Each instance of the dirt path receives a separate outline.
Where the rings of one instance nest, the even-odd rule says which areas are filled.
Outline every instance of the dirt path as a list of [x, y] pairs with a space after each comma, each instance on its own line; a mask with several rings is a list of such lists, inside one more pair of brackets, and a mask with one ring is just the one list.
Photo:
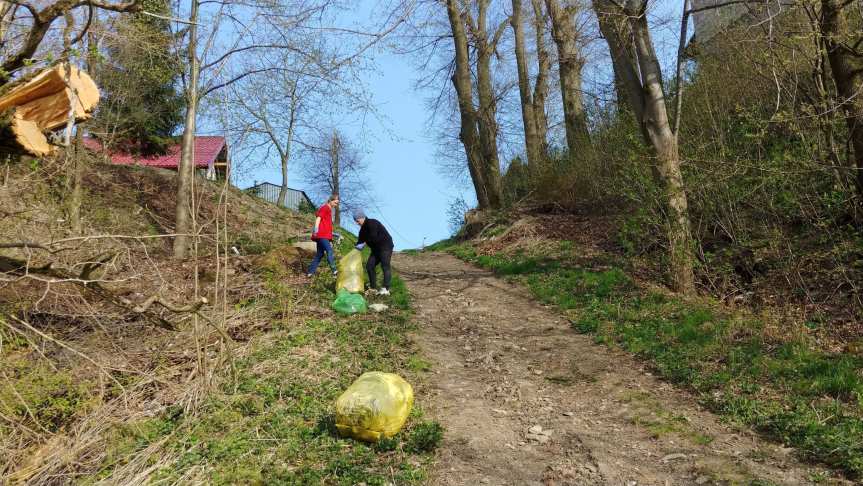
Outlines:
[[[558, 313], [531, 300], [526, 291], [445, 254], [397, 255], [395, 263], [414, 297], [420, 331], [415, 337], [432, 365], [427, 389], [419, 390], [429, 414], [445, 426], [446, 436], [432, 482], [437, 485], [601, 485], [642, 486], [650, 485], [771, 484], [793, 485], [814, 484], [824, 471], [797, 461], [786, 448], [759, 439], [749, 432], [722, 424], [716, 416], [702, 410], [688, 395], [651, 376], [638, 361], [628, 355], [593, 343], [590, 337], [577, 334]], [[839, 481], [818, 484], [851, 484]]]

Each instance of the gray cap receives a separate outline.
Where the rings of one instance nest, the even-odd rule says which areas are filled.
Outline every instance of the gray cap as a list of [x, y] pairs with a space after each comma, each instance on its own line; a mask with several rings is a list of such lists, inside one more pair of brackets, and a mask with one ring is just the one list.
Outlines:
[[358, 209], [353, 212], [353, 219], [356, 220], [362, 219], [366, 218], [366, 215], [362, 209]]

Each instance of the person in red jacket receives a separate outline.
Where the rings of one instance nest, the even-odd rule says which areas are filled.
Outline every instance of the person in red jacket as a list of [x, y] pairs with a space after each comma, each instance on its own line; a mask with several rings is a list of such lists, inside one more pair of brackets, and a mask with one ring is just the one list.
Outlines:
[[325, 253], [327, 255], [328, 263], [334, 276], [338, 274], [334, 259], [334, 253], [332, 245], [333, 233], [333, 223], [332, 210], [340, 204], [339, 195], [334, 194], [329, 198], [327, 202], [318, 209], [312, 233], [312, 240], [316, 241], [317, 252], [306, 275], [311, 278], [315, 273]]

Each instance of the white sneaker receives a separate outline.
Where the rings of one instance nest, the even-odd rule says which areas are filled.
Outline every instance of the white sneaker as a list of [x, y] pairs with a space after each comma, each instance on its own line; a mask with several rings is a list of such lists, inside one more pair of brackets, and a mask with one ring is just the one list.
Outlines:
[[387, 288], [382, 288], [378, 291], [378, 295], [390, 296], [390, 293]]

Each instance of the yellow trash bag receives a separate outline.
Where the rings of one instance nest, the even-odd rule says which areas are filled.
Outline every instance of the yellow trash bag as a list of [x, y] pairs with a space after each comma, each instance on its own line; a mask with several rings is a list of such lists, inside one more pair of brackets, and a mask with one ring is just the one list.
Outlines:
[[342, 436], [347, 436], [366, 441], [375, 442], [382, 438], [390, 438], [402, 428], [412, 408], [414, 396], [411, 385], [398, 375], [390, 373], [376, 372], [366, 372], [357, 379], [351, 385], [336, 401], [336, 426]]
[[352, 250], [339, 261], [338, 266], [338, 275], [337, 279], [336, 292], [342, 288], [352, 293], [361, 293], [364, 289], [364, 278], [362, 256], [357, 249]]

